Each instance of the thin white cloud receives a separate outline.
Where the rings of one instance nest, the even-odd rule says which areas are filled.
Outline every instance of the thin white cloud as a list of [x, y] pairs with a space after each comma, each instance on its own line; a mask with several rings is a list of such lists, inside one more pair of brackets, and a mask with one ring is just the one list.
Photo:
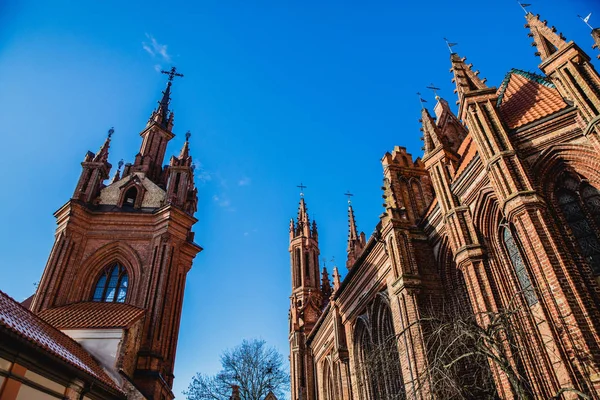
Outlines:
[[243, 177], [242, 179], [238, 181], [238, 185], [241, 186], [247, 186], [251, 184], [251, 179], [247, 177]]
[[213, 200], [219, 207], [228, 208], [230, 207], [231, 203], [229, 199], [227, 197], [223, 196], [219, 196], [215, 194], [214, 196], [213, 194]]
[[200, 162], [196, 162], [196, 167], [194, 171], [194, 175], [198, 181], [199, 181], [204, 184], [212, 180], [214, 174], [207, 170], [206, 170]]
[[168, 52], [168, 46], [165, 44], [161, 44], [157, 42], [155, 38], [151, 35], [146, 33], [146, 36], [149, 41], [147, 42], [142, 42], [143, 49], [153, 57], [160, 58], [165, 62], [170, 63], [172, 59]]

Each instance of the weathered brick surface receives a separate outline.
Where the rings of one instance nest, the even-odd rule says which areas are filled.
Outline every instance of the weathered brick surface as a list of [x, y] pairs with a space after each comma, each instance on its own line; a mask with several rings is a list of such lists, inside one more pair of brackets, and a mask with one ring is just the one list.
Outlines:
[[[119, 347], [115, 371], [122, 370], [140, 391], [149, 399], [170, 399], [174, 397], [172, 391], [174, 363], [186, 276], [196, 255], [201, 249], [193, 240], [191, 229], [196, 220], [193, 216], [197, 202], [193, 179], [193, 169], [187, 140], [178, 157], [171, 157], [169, 165], [162, 167], [168, 141], [172, 138], [172, 113], [168, 110], [171, 81], [162, 100], [142, 133], [143, 141], [134, 163], [126, 165], [122, 175], [119, 170], [108, 187], [103, 182], [108, 178], [111, 166], [108, 162], [110, 135], [97, 154], [88, 152], [82, 165], [83, 170], [72, 198], [56, 212], [57, 226], [55, 242], [31, 308], [36, 313], [46, 310], [75, 303], [92, 301], [96, 284], [105, 269], [117, 263], [127, 271], [128, 281], [125, 303], [144, 310], [144, 317], [126, 329], [125, 336]], [[129, 203], [126, 196], [134, 196]]]
[[[364, 359], [362, 326], [375, 315], [391, 314], [401, 371], [397, 377], [409, 398], [431, 398], [428, 379], [427, 332], [418, 322], [425, 313], [440, 311], [450, 303], [458, 300], [478, 313], [497, 312], [516, 306], [522, 314], [511, 328], [512, 335], [505, 348], [511, 367], [522, 372], [534, 398], [551, 398], [564, 389], [563, 398], [575, 398], [574, 388], [596, 399], [600, 398], [600, 289], [598, 280], [556, 198], [564, 175], [569, 173], [582, 188], [588, 185], [600, 190], [600, 78], [586, 54], [575, 44], [568, 41], [536, 16], [528, 13], [526, 26], [531, 30], [545, 76], [512, 70], [499, 90], [489, 86], [456, 53], [450, 57], [457, 87], [459, 111], [455, 117], [445, 100], [438, 98], [434, 119], [426, 109], [422, 112], [424, 158], [415, 160], [400, 146], [383, 157], [385, 210], [375, 232], [358, 254], [353, 248], [349, 273], [302, 336], [293, 335], [292, 349], [303, 347], [294, 340], [305, 340], [304, 353], [311, 354], [310, 365], [292, 362], [293, 399], [365, 399], [373, 397], [360, 366]], [[509, 228], [538, 301], [528, 303], [502, 235]], [[493, 361], [489, 365], [499, 397], [508, 399], [517, 397], [506, 374]], [[596, 239], [600, 241], [599, 207], [585, 205]], [[301, 375], [307, 377], [304, 390], [297, 390]], [[485, 325], [490, 317], [480, 314], [479, 323]], [[298, 316], [292, 303], [292, 328]], [[593, 31], [595, 41], [600, 42], [597, 30]], [[377, 324], [369, 334], [377, 335]], [[303, 290], [294, 286], [294, 294]]]

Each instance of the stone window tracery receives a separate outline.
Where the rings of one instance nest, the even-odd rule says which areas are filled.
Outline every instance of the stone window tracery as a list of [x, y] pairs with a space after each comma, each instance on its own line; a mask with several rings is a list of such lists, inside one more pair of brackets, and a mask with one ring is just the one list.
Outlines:
[[93, 296], [93, 301], [100, 302], [117, 302], [121, 303], [125, 302], [128, 288], [128, 277], [126, 269], [120, 264], [116, 263], [105, 269], [99, 278], [96, 284]]
[[394, 332], [391, 310], [387, 302], [381, 298], [385, 295], [379, 294], [375, 300], [368, 308], [367, 313], [359, 317], [355, 327], [354, 340], [356, 363], [358, 369], [359, 383], [361, 399], [375, 400], [392, 398], [400, 399], [405, 397], [405, 389], [403, 384], [399, 353], [397, 346], [397, 338]]
[[591, 268], [597, 280], [600, 278], [600, 243], [598, 235], [598, 228], [600, 225], [600, 192], [585, 180], [580, 180], [570, 174], [564, 174], [559, 181], [555, 191], [555, 198], [561, 212], [572, 234], [572, 243]]
[[334, 386], [334, 380], [332, 370], [332, 365], [326, 360], [323, 365], [323, 388], [324, 400], [335, 400], [336, 398]]
[[528, 273], [526, 265], [522, 257], [518, 244], [512, 234], [510, 227], [507, 225], [502, 225], [502, 234], [501, 234], [505, 249], [509, 259], [516, 274], [519, 285], [522, 292], [528, 305], [531, 306], [537, 303], [538, 299], [535, 293], [534, 288]]

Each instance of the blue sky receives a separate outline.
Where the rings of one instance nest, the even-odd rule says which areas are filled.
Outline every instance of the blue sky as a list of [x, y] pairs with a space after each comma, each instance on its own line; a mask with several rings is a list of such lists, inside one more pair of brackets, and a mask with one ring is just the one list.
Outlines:
[[[469, 59], [491, 85], [498, 85], [511, 67], [535, 71], [539, 62], [527, 34], [523, 12], [515, 2], [431, 1], [427, 2], [337, 1], [272, 2], [260, 1], [139, 2], [121, 1], [0, 1], [0, 118], [2, 122], [0, 154], [4, 172], [0, 209], [4, 210], [0, 233], [1, 289], [20, 301], [30, 295], [40, 277], [53, 242], [55, 223], [52, 213], [69, 199], [79, 176], [80, 164], [87, 150], [97, 151], [111, 125], [115, 127], [109, 160], [116, 166], [118, 160], [132, 161], [140, 146], [140, 134], [164, 87], [166, 78], [156, 70], [174, 65], [186, 76], [174, 83], [172, 106], [175, 112], [174, 138], [167, 154], [178, 153], [187, 130], [191, 130], [191, 153], [200, 167], [196, 240], [205, 249], [196, 259], [187, 281], [175, 374], [175, 393], [180, 397], [195, 372], [215, 373], [219, 367], [219, 353], [246, 338], [261, 337], [288, 355], [287, 333], [290, 280], [287, 231], [289, 218], [296, 214], [299, 195], [296, 185], [304, 183], [309, 212], [318, 222], [322, 257], [344, 266], [347, 228], [346, 190], [351, 190], [359, 228], [370, 236], [382, 211], [380, 158], [395, 145], [403, 145], [416, 157], [421, 155], [418, 90], [433, 108], [433, 96], [425, 87], [432, 83], [441, 88], [440, 94], [454, 104], [448, 54], [443, 37], [459, 43], [455, 51]], [[589, 29], [575, 16], [594, 12], [590, 21], [600, 25], [600, 5], [593, 0], [555, 1], [538, 1], [531, 7], [595, 58]]]

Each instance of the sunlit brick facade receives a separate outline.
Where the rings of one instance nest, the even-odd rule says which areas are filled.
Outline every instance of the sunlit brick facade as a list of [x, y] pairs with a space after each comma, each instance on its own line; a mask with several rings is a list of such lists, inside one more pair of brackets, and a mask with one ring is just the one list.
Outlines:
[[[510, 319], [506, 341], [507, 365], [490, 360], [497, 355], [492, 353], [483, 367], [489, 374], [491, 387], [500, 398], [519, 398], [508, 370], [517, 371], [528, 398], [576, 398], [578, 393], [600, 399], [600, 78], [585, 51], [529, 12], [526, 25], [541, 60], [541, 76], [513, 68], [498, 87], [490, 87], [457, 53], [450, 56], [458, 100], [458, 114], [454, 114], [444, 99], [438, 97], [432, 114], [424, 107], [421, 115], [424, 157], [415, 159], [400, 146], [383, 156], [385, 210], [373, 234], [367, 240], [359, 234], [349, 206], [348, 273], [341, 282], [335, 269], [332, 288], [327, 279], [319, 281], [317, 229], [308, 218], [305, 200], [301, 200], [298, 218], [290, 223], [290, 249], [293, 286], [290, 313], [290, 350], [292, 399], [343, 399], [444, 398], [432, 381], [431, 329], [423, 322], [428, 316], [446, 313], [453, 302], [477, 317], [482, 327], [505, 310], [518, 310], [519, 317]], [[368, 365], [372, 352], [380, 349], [381, 370]], [[598, 46], [600, 35], [596, 29], [592, 36]]]
[[[57, 225], [55, 242], [39, 285], [30, 305], [30, 311], [57, 330], [54, 335], [97, 360], [110, 377], [119, 394], [111, 398], [143, 398], [161, 400], [172, 399], [173, 373], [186, 278], [194, 257], [203, 249], [195, 243], [192, 228], [196, 221], [197, 190], [194, 185], [194, 167], [189, 151], [189, 133], [179, 154], [171, 157], [167, 165], [163, 165], [168, 143], [174, 136], [173, 129], [174, 115], [169, 106], [173, 78], [178, 75], [173, 68], [161, 100], [140, 134], [142, 143], [132, 163], [120, 163], [116, 172], [110, 178], [109, 148], [114, 129], [109, 130], [108, 138], [97, 153], [87, 152], [82, 164], [82, 171], [72, 196], [55, 214]], [[82, 386], [81, 398], [87, 389]]]

